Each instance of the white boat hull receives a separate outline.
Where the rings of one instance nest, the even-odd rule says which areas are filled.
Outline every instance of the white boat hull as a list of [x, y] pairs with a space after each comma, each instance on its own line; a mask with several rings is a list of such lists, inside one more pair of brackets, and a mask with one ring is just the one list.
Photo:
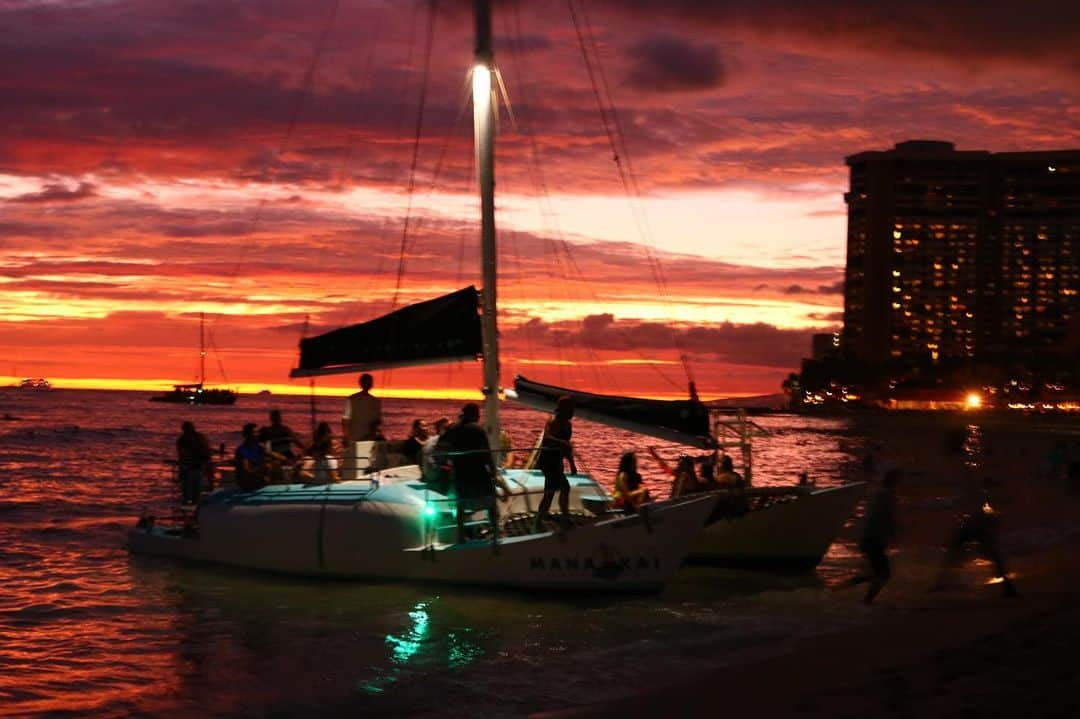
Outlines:
[[733, 566], [812, 568], [820, 562], [865, 492], [865, 483], [858, 482], [816, 490], [784, 502], [751, 511], [741, 516], [719, 520], [707, 525], [691, 548], [690, 555], [692, 559]]
[[347, 482], [294, 492], [295, 499], [288, 499], [289, 486], [268, 488], [265, 502], [258, 501], [259, 492], [230, 495], [243, 501], [214, 500], [199, 507], [197, 533], [155, 526], [134, 528], [128, 535], [131, 552], [304, 576], [432, 581], [545, 589], [650, 591], [659, 589], [674, 575], [718, 500], [704, 496], [685, 503], [659, 505], [644, 516], [626, 517], [616, 515], [560, 533], [546, 532], [491, 541], [477, 540], [457, 544], [445, 543], [432, 523], [446, 521], [443, 514], [428, 518], [424, 510], [431, 493], [391, 487], [369, 491], [347, 486], [367, 483]]

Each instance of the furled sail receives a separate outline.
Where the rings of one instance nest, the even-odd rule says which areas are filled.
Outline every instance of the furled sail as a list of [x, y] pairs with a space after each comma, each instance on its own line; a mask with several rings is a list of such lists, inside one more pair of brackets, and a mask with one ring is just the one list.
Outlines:
[[299, 367], [290, 371], [291, 378], [430, 364], [475, 359], [482, 350], [478, 290], [472, 285], [451, 294], [405, 307], [382, 317], [301, 340]]
[[511, 399], [537, 409], [552, 411], [558, 398], [565, 395], [575, 399], [575, 416], [635, 432], [700, 448], [711, 448], [717, 445], [710, 431], [710, 419], [707, 407], [698, 400], [662, 400], [604, 395], [582, 392], [534, 382], [518, 375], [515, 379], [513, 394], [507, 393]]

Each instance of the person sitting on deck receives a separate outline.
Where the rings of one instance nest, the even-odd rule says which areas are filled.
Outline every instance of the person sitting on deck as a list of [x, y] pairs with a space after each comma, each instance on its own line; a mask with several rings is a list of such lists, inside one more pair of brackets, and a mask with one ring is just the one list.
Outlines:
[[303, 450], [304, 446], [298, 435], [289, 427], [283, 424], [280, 410], [274, 409], [269, 412], [270, 424], [259, 429], [258, 440], [263, 443], [269, 443], [268, 449], [282, 456], [290, 463], [296, 460], [296, 455], [293, 450], [293, 445]]
[[718, 453], [715, 451], [710, 454], [702, 455], [695, 458], [695, 463], [700, 465], [699, 478], [701, 487], [706, 491], [720, 488], [717, 482], [716, 475], [717, 467], [719, 460]]
[[448, 462], [435, 456], [436, 448], [442, 436], [450, 425], [449, 417], [439, 417], [434, 424], [434, 433], [425, 440], [421, 449], [421, 459], [420, 464], [424, 482], [437, 492], [445, 494], [448, 489], [447, 485], [449, 473], [447, 469]]
[[302, 480], [309, 484], [326, 484], [340, 482], [340, 477], [337, 458], [333, 454], [333, 442], [332, 431], [329, 423], [324, 421], [319, 423], [312, 445], [308, 449], [306, 453], [311, 462], [305, 459], [300, 474]]
[[512, 447], [512, 440], [509, 434], [506, 430], [501, 430], [499, 437], [499, 448], [500, 452], [499, 459], [499, 466], [506, 469], [514, 467], [516, 460]]
[[257, 439], [255, 423], [249, 423], [244, 425], [242, 432], [243, 442], [236, 448], [234, 456], [235, 464], [235, 477], [238, 488], [244, 491], [254, 491], [268, 484], [271, 471], [270, 462], [270, 454]]
[[742, 488], [745, 484], [742, 476], [734, 471], [733, 461], [730, 455], [724, 454], [720, 460], [720, 470], [716, 475], [714, 480], [718, 488], [731, 489]]
[[413, 421], [409, 436], [404, 443], [402, 453], [409, 463], [420, 465], [423, 445], [429, 437], [427, 425], [423, 419], [418, 418]]
[[674, 498], [698, 492], [704, 489], [696, 474], [694, 466], [694, 459], [689, 455], [681, 455], [674, 469], [658, 454], [654, 447], [649, 446], [648, 450], [653, 459], [658, 463], [662, 470], [673, 478], [670, 497]]
[[637, 468], [636, 454], [632, 451], [627, 451], [621, 456], [615, 482], [612, 506], [626, 514], [635, 514], [640, 506], [650, 501], [649, 490], [642, 486], [642, 477]]
[[443, 448], [449, 450], [449, 457], [452, 468], [454, 492], [456, 505], [457, 541], [461, 543], [467, 540], [465, 529], [465, 515], [481, 510], [487, 510], [493, 537], [497, 527], [496, 484], [501, 490], [504, 498], [510, 494], [510, 488], [495, 469], [490, 445], [486, 432], [478, 423], [480, 415], [479, 407], [474, 403], [467, 403], [463, 408], [458, 422], [452, 426], [443, 434], [439, 444]]

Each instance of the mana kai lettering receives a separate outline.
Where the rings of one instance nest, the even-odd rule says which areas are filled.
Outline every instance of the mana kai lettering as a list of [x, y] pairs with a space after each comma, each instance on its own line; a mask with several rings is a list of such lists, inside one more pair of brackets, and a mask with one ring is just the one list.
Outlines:
[[639, 555], [635, 557], [599, 558], [591, 556], [552, 556], [548, 557], [538, 556], [531, 557], [529, 567], [530, 571], [538, 571], [561, 572], [568, 571], [615, 572], [660, 571], [661, 561], [658, 555], [649, 556]]

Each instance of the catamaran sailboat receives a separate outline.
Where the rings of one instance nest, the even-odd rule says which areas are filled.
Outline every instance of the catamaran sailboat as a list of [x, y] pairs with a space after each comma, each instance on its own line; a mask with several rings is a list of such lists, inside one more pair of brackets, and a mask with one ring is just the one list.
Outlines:
[[560, 396], [571, 396], [575, 399], [576, 417], [701, 449], [739, 450], [746, 488], [713, 491], [721, 502], [692, 546], [690, 557], [728, 566], [810, 568], [819, 564], [864, 493], [865, 483], [857, 481], [824, 489], [806, 485], [752, 487], [752, 438], [757, 428], [742, 415], [730, 416], [712, 412], [699, 400], [661, 400], [592, 394], [544, 384], [517, 377], [512, 395], [513, 400], [539, 410], [550, 411]]
[[[499, 512], [505, 521], [497, 525], [480, 535], [463, 541], [457, 534], [455, 501], [422, 481], [418, 466], [386, 468], [364, 467], [359, 478], [326, 485], [275, 484], [252, 492], [221, 490], [209, 496], [187, 523], [170, 527], [145, 516], [129, 534], [130, 551], [301, 575], [443, 581], [483, 585], [576, 590], [658, 590], [672, 577], [719, 500], [711, 495], [663, 503], [633, 517], [607, 513], [602, 489], [589, 476], [571, 476], [574, 528], [561, 531], [530, 532], [540, 472], [524, 469], [503, 471], [506, 481], [516, 488]], [[310, 376], [483, 357], [487, 432], [492, 447], [499, 447], [499, 369], [497, 328], [493, 150], [495, 125], [490, 0], [476, 2], [476, 63], [472, 75], [477, 167], [481, 198], [482, 293], [472, 287], [404, 309], [361, 325], [302, 340], [300, 364], [292, 376]]]

